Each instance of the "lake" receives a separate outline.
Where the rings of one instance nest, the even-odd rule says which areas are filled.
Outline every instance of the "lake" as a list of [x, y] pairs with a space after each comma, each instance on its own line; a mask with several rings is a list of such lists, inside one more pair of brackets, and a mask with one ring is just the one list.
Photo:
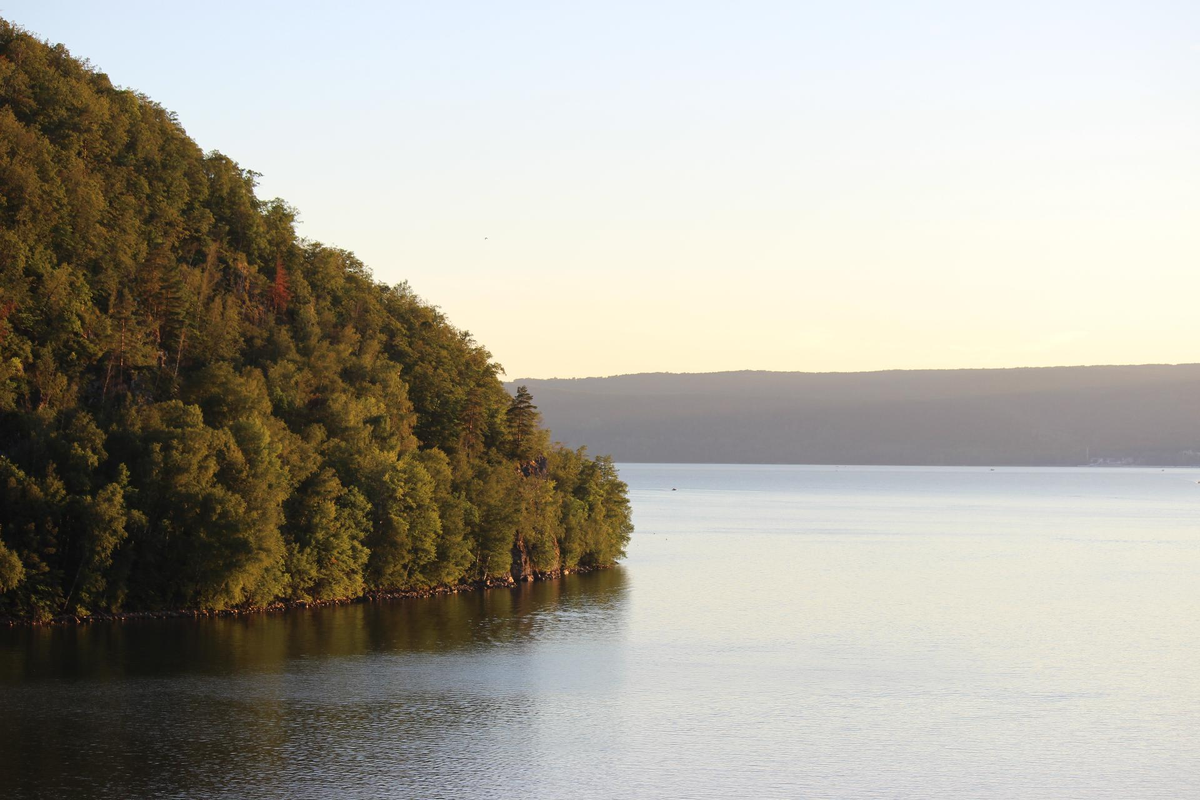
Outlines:
[[516, 589], [206, 621], [170, 620], [0, 631], [0, 794], [8, 798], [502, 798], [748, 797], [869, 798], [1179, 798], [1200, 793], [1200, 470], [631, 465], [620, 468], [630, 486], [637, 528], [624, 567]]

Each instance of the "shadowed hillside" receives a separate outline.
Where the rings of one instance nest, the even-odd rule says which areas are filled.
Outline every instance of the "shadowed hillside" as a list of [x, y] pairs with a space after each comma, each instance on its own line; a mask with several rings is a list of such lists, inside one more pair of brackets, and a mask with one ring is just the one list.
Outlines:
[[1075, 465], [1098, 459], [1131, 459], [1139, 463], [1168, 464], [1200, 463], [1200, 364], [846, 373], [793, 373], [750, 371], [698, 374], [656, 373], [580, 379], [524, 380], [549, 425], [566, 444], [586, 442], [598, 452], [611, 453], [617, 461], [662, 462]]
[[323, 602], [382, 592], [422, 591], [474, 582], [511, 582], [575, 569], [607, 566], [621, 556], [632, 529], [625, 489], [610, 462], [553, 447], [526, 397], [505, 394], [490, 353], [404, 285], [381, 285], [352, 253], [299, 238], [291, 205], [255, 195], [255, 175], [218, 152], [203, 153], [169, 112], [136, 92], [114, 87], [105, 75], [0, 19], [0, 616], [42, 619], [105, 612], [253, 608], [280, 602]]

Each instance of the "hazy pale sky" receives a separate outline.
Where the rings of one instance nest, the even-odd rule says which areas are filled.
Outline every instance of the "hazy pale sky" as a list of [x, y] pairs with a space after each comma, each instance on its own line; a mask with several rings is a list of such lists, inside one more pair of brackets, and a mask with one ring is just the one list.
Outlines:
[[303, 235], [355, 251], [383, 282], [405, 281], [488, 347], [513, 378], [736, 369], [843, 370], [1200, 361], [1200, 4], [1193, 2], [1017, 2], [341, 3], [0, 2], [0, 13], [173, 110], [198, 143], [261, 173], [260, 197], [282, 196], [301, 210]]

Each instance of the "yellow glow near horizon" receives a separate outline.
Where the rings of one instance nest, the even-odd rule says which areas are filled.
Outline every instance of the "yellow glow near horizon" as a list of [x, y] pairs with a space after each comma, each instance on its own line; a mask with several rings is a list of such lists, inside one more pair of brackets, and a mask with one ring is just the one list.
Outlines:
[[119, 83], [135, 87], [177, 112], [192, 136], [262, 173], [262, 196], [281, 195], [301, 209], [303, 234], [353, 250], [386, 282], [404, 280], [492, 351], [512, 378], [750, 369], [822, 371], [1200, 361], [1200, 102], [1200, 8], [1193, 4], [1008, 3], [985, 8], [952, 3], [849, 3], [836, 6], [760, 2], [734, 6], [609, 4], [583, 9], [536, 3], [506, 10], [484, 6], [307, 8], [280, 26], [280, 7], [216, 5], [187, 38], [175, 35], [185, 9], [144, 15], [81, 4], [69, 16], [35, 5], [7, 4], [5, 16], [99, 64]]

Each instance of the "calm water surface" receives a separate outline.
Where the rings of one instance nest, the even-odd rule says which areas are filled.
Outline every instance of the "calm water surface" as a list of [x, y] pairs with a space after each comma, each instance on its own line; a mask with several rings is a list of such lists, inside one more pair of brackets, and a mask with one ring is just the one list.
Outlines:
[[950, 798], [1179, 798], [1200, 797], [1200, 470], [876, 468], [625, 465], [638, 527], [624, 568], [510, 591], [206, 622], [164, 621], [0, 632], [0, 792], [4, 797], [337, 798], [679, 797]]

